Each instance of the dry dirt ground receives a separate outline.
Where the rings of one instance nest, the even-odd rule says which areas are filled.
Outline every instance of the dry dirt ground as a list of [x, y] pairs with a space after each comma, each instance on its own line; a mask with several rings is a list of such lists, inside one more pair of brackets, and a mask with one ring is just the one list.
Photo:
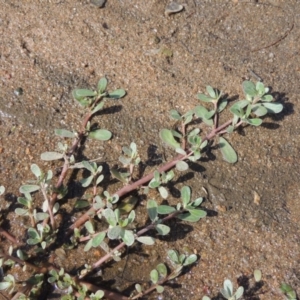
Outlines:
[[[184, 0], [184, 11], [167, 17], [164, 12], [169, 0], [107, 0], [105, 7], [100, 9], [88, 1], [76, 0], [0, 0], [0, 184], [6, 186], [6, 193], [1, 199], [3, 227], [16, 236], [25, 236], [26, 230], [23, 219], [14, 215], [19, 186], [32, 178], [29, 165], [34, 162], [44, 169], [55, 169], [60, 164], [46, 164], [40, 160], [40, 153], [54, 150], [59, 139], [54, 136], [54, 128], [78, 129], [83, 110], [72, 100], [71, 91], [75, 88], [93, 88], [102, 76], [108, 77], [110, 90], [122, 87], [127, 91], [127, 96], [118, 102], [109, 101], [107, 113], [96, 117], [97, 123], [113, 132], [113, 139], [107, 143], [88, 141], [83, 152], [86, 159], [100, 158], [111, 166], [118, 164], [121, 147], [133, 141], [137, 143], [143, 161], [159, 157], [171, 158], [172, 152], [163, 146], [158, 135], [160, 129], [174, 125], [167, 113], [174, 108], [184, 113], [198, 104], [195, 94], [205, 91], [205, 86], [209, 84], [224, 91], [234, 98], [242, 95], [241, 84], [244, 79], [261, 80], [270, 87], [274, 97], [284, 105], [284, 111], [274, 118], [267, 117], [260, 128], [248, 127], [241, 132], [232, 134], [229, 139], [239, 155], [239, 161], [234, 166], [223, 162], [221, 156], [215, 152], [195, 165], [186, 173], [177, 175], [170, 201], [178, 200], [178, 191], [184, 184], [192, 187], [194, 197], [205, 196], [203, 186], [209, 194], [203, 206], [212, 213], [195, 225], [173, 223], [171, 234], [166, 238], [159, 239], [154, 246], [129, 250], [126, 265], [124, 260], [118, 265], [110, 264], [102, 270], [106, 285], [128, 296], [136, 282], [147, 283], [149, 271], [158, 263], [166, 261], [166, 250], [172, 248], [179, 250], [186, 246], [199, 255], [199, 262], [182, 276], [168, 285], [159, 299], [201, 299], [205, 294], [216, 299], [225, 278], [232, 279], [236, 288], [239, 281], [246, 289], [245, 299], [285, 299], [278, 288], [282, 282], [289, 283], [300, 295], [300, 226], [299, 144], [300, 42], [300, 4], [298, 0], [236, 1]], [[84, 254], [81, 246], [77, 251], [68, 253], [65, 261], [60, 263], [68, 271], [74, 271], [73, 266], [80, 267], [85, 263], [94, 263], [96, 253]], [[263, 275], [261, 285], [254, 285], [252, 273], [259, 268]], [[64, 203], [65, 211], [69, 210], [76, 197], [75, 191]], [[1, 247], [6, 251], [9, 243], [1, 237]], [[261, 201], [254, 203], [254, 192], [259, 195]], [[22, 88], [24, 94], [18, 95], [17, 88]], [[145, 172], [154, 168], [150, 163]], [[154, 292], [148, 299], [158, 297]]]

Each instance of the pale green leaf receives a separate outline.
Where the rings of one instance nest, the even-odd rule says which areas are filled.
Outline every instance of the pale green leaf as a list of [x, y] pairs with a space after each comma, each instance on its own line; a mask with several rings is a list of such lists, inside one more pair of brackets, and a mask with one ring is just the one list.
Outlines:
[[62, 153], [56, 152], [45, 152], [41, 154], [41, 159], [45, 161], [49, 161], [62, 159], [64, 155]]
[[98, 140], [105, 141], [109, 140], [112, 136], [112, 133], [110, 131], [103, 129], [100, 129], [96, 130], [89, 132], [88, 136], [91, 138]]
[[104, 104], [104, 101], [102, 101], [96, 105], [91, 112], [91, 114], [94, 114], [103, 108]]
[[130, 230], [122, 229], [120, 235], [123, 241], [127, 246], [131, 246], [134, 243], [135, 239], [133, 232]]
[[107, 85], [107, 79], [104, 77], [102, 78], [98, 81], [97, 90], [99, 94], [103, 94], [105, 92]]
[[175, 208], [167, 205], [161, 205], [157, 207], [157, 212], [160, 214], [169, 214], [175, 212], [176, 210]]
[[178, 218], [185, 221], [192, 222], [196, 222], [200, 220], [200, 219], [205, 217], [208, 214], [204, 211], [199, 209], [189, 209], [189, 211], [188, 212], [177, 215]]
[[162, 224], [157, 224], [155, 227], [156, 231], [157, 229], [158, 234], [163, 235], [167, 235], [170, 231], [170, 227], [166, 225]]
[[157, 217], [157, 202], [155, 200], [149, 199], [147, 202], [147, 210], [149, 217], [151, 221], [155, 221]]
[[77, 89], [73, 90], [72, 94], [74, 98], [78, 101], [79, 101], [87, 97], [91, 97], [96, 96], [97, 93], [94, 91], [86, 89]]
[[76, 135], [72, 132], [68, 130], [62, 129], [55, 129], [55, 133], [58, 137], [59, 136], [66, 138], [74, 138], [75, 136]]
[[225, 138], [221, 137], [220, 136], [218, 145], [220, 149], [224, 160], [230, 163], [234, 163], [237, 162], [237, 155], [235, 151], [232, 147], [227, 141]]
[[280, 103], [265, 103], [265, 101], [262, 105], [268, 110], [268, 113], [275, 113], [273, 114], [280, 113], [283, 109], [283, 105]]
[[104, 232], [100, 232], [100, 233], [93, 237], [92, 242], [92, 246], [94, 247], [98, 247], [104, 239], [106, 235], [106, 233]]
[[257, 92], [256, 87], [254, 83], [250, 81], [245, 81], [242, 83], [242, 87], [245, 94], [250, 96], [253, 97], [257, 95]]
[[187, 163], [183, 161], [178, 161], [176, 164], [176, 169], [179, 171], [185, 171], [189, 169], [189, 167]]
[[168, 145], [176, 149], [176, 148], [180, 148], [180, 144], [175, 140], [173, 135], [171, 131], [167, 129], [162, 129], [160, 132], [160, 136], [163, 142], [164, 142]]
[[38, 178], [42, 175], [42, 173], [39, 167], [37, 166], [39, 165], [33, 164], [31, 166], [31, 170], [34, 175]]
[[137, 238], [137, 241], [146, 245], [153, 245], [155, 243], [155, 239], [153, 237], [147, 236], [141, 236]]
[[118, 99], [124, 97], [126, 94], [125, 90], [121, 89], [118, 89], [112, 92], [109, 92], [108, 95], [109, 98]]
[[38, 185], [22, 185], [19, 189], [20, 193], [26, 194], [27, 193], [31, 193], [39, 190], [40, 188], [40, 186]]
[[193, 254], [189, 255], [184, 261], [183, 266], [187, 266], [192, 264], [197, 261], [197, 255]]
[[156, 268], [160, 276], [164, 278], [166, 277], [168, 273], [166, 265], [162, 263], [161, 263], [159, 264], [158, 264]]
[[150, 278], [151, 280], [155, 285], [158, 281], [159, 275], [157, 270], [155, 269], [153, 269], [150, 273]]

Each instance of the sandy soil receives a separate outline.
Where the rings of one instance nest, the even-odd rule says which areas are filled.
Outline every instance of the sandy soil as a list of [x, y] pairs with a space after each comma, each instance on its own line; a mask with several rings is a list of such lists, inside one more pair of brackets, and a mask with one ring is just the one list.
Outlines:
[[[55, 149], [59, 139], [54, 136], [54, 128], [78, 129], [82, 112], [71, 96], [72, 88], [94, 88], [100, 76], [107, 76], [110, 90], [122, 87], [127, 91], [127, 96], [118, 102], [109, 102], [108, 114], [98, 116], [96, 121], [115, 134], [109, 143], [88, 141], [84, 150], [84, 157], [91, 159], [100, 157], [111, 166], [117, 164], [121, 147], [135, 141], [139, 148], [143, 162], [148, 160], [149, 149], [157, 149], [157, 154], [171, 159], [172, 152], [161, 144], [158, 134], [161, 128], [174, 126], [167, 113], [173, 108], [185, 112], [199, 103], [195, 95], [203, 91], [208, 84], [220, 89], [234, 98], [242, 95], [241, 84], [244, 79], [261, 80], [270, 87], [274, 97], [284, 105], [284, 111], [277, 116], [265, 118], [263, 126], [256, 128], [248, 127], [229, 138], [239, 157], [239, 162], [233, 166], [223, 162], [221, 156], [214, 152], [209, 159], [204, 159], [183, 175], [178, 173], [170, 201], [175, 201], [182, 185], [191, 185], [194, 197], [205, 196], [202, 186], [208, 191], [209, 197], [203, 206], [212, 213], [192, 227], [186, 224], [173, 224], [170, 236], [160, 239], [154, 246], [130, 249], [127, 261], [102, 269], [105, 285], [129, 296], [136, 282], [147, 282], [149, 272], [159, 262], [165, 261], [167, 249], [174, 248], [179, 250], [186, 246], [199, 255], [199, 262], [188, 272], [167, 286], [160, 299], [200, 299], [207, 294], [215, 300], [225, 278], [231, 279], [237, 288], [237, 279], [246, 289], [245, 299], [285, 299], [279, 289], [281, 282], [289, 283], [300, 295], [300, 245], [299, 241], [300, 205], [299, 167], [300, 133], [299, 117], [300, 69], [299, 49], [300, 39], [300, 6], [298, 0], [280, 1], [232, 1], [186, 0], [182, 12], [167, 17], [164, 13], [168, 0], [108, 0], [104, 8], [99, 8], [85, 0], [0, 0], [0, 184], [6, 187], [5, 197], [1, 199], [3, 227], [16, 236], [24, 235], [26, 228], [23, 219], [14, 215], [20, 185], [31, 179], [30, 164], [34, 162], [46, 170], [60, 165], [41, 162], [40, 153]], [[84, 254], [80, 246], [61, 263], [67, 271], [95, 261], [95, 253]], [[252, 274], [255, 269], [261, 269], [263, 276], [263, 286], [255, 286]], [[77, 196], [75, 191], [64, 203], [65, 210], [69, 212]], [[8, 242], [1, 237], [1, 247], [7, 250]], [[254, 202], [254, 192], [260, 196], [259, 204]], [[23, 89], [23, 95], [16, 94], [18, 87]], [[158, 298], [155, 293], [148, 298]], [[148, 166], [146, 172], [154, 167]]]

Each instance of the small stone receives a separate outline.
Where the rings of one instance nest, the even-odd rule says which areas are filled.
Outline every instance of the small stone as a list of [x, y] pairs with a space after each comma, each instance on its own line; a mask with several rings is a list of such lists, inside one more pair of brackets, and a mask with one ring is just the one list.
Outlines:
[[177, 13], [183, 10], [183, 5], [181, 5], [175, 2], [173, 2], [169, 3], [166, 7], [165, 11], [165, 15], [168, 16], [172, 14]]
[[254, 192], [254, 203], [257, 205], [261, 204], [260, 203], [260, 198], [259, 194], [255, 191]]
[[105, 7], [104, 6], [106, 2], [106, 0], [91, 0], [91, 3], [98, 7], [99, 8]]

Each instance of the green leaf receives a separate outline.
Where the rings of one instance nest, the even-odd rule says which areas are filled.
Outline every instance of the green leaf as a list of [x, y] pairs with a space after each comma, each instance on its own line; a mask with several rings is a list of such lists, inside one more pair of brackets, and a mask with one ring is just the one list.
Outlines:
[[192, 222], [196, 222], [200, 220], [200, 219], [205, 217], [207, 213], [205, 211], [198, 209], [189, 209], [189, 211], [188, 212], [177, 215], [178, 218], [185, 221]]
[[256, 90], [260, 93], [258, 94], [263, 95], [265, 92], [265, 88], [263, 83], [259, 81], [259, 82], [256, 83]]
[[72, 132], [68, 130], [62, 129], [55, 129], [55, 133], [58, 137], [59, 136], [66, 138], [74, 138], [75, 136], [76, 135]]
[[138, 200], [136, 197], [132, 196], [128, 198], [127, 197], [124, 201], [123, 199], [122, 201], [118, 207], [119, 211], [120, 209], [121, 214], [128, 213], [133, 210]]
[[49, 214], [44, 212], [42, 213], [43, 212], [39, 212], [37, 213], [36, 213], [35, 217], [37, 221], [42, 221], [48, 218], [49, 216]]
[[250, 81], [245, 81], [242, 83], [242, 87], [245, 94], [250, 96], [253, 97], [257, 95], [257, 91], [254, 83]]
[[174, 110], [171, 110], [169, 114], [170, 114], [170, 117], [176, 120], [180, 120], [181, 118], [181, 116], [178, 111]]
[[151, 280], [155, 285], [158, 281], [159, 275], [157, 270], [155, 269], [153, 269], [150, 273], [150, 278]]
[[256, 116], [260, 117], [265, 115], [269, 112], [268, 111], [262, 104], [256, 104], [251, 107], [252, 111]]
[[117, 239], [119, 238], [122, 231], [124, 231], [124, 229], [123, 229], [119, 226], [114, 226], [116, 227], [109, 228], [108, 232], [107, 234], [108, 238], [112, 240]]
[[22, 185], [19, 189], [20, 193], [26, 194], [27, 193], [32, 193], [39, 190], [40, 188], [40, 186], [38, 185]]
[[56, 152], [45, 152], [41, 154], [41, 159], [45, 161], [49, 161], [62, 159], [64, 155], [62, 153]]
[[204, 102], [212, 102], [214, 99], [204, 94], [197, 94], [198, 99]]
[[0, 186], [0, 195], [4, 194], [5, 191], [5, 187], [4, 186]]
[[88, 187], [90, 185], [93, 180], [94, 176], [92, 175], [86, 178], [84, 178], [79, 181], [83, 187]]
[[167, 199], [168, 197], [168, 192], [166, 188], [162, 186], [158, 187], [158, 190], [160, 194], [163, 199]]
[[237, 290], [235, 294], [235, 299], [239, 299], [243, 294], [244, 293], [244, 289], [241, 285]]
[[28, 209], [16, 208], [15, 211], [16, 214], [20, 216], [25, 216], [29, 215]]
[[82, 100], [87, 97], [93, 97], [97, 95], [98, 94], [94, 91], [86, 89], [74, 89], [72, 93], [74, 98], [78, 101]]
[[12, 282], [2, 281], [4, 282], [0, 282], [0, 290], [5, 290], [12, 286], [14, 284]]
[[262, 104], [268, 111], [268, 113], [275, 113], [273, 114], [280, 113], [283, 109], [283, 105], [280, 103], [264, 103]]
[[41, 239], [40, 241], [40, 237], [39, 239], [28, 238], [30, 239], [27, 239], [27, 244], [30, 245], [35, 245], [39, 243], [40, 243]]
[[217, 112], [219, 112], [219, 113], [223, 111], [226, 107], [228, 103], [227, 99], [222, 99], [218, 104]]
[[97, 104], [91, 112], [91, 114], [94, 114], [103, 108], [105, 102], [103, 101], [101, 101], [101, 102]]
[[233, 296], [233, 286], [231, 281], [227, 279], [224, 282], [223, 287], [224, 288], [220, 290], [221, 294], [227, 299], [228, 299]]
[[105, 209], [102, 213], [102, 214], [105, 218], [109, 224], [109, 225], [114, 226], [118, 225], [117, 224], [117, 222], [115, 214], [112, 209], [109, 208]]
[[96, 185], [98, 185], [103, 181], [104, 177], [104, 175], [102, 174], [99, 176], [98, 177], [96, 181]]
[[184, 261], [183, 266], [187, 266], [192, 264], [197, 261], [197, 255], [193, 254], [189, 255]]
[[251, 119], [247, 119], [246, 122], [251, 125], [256, 126], [260, 126], [262, 124], [262, 120], [258, 118], [253, 118]]
[[163, 293], [164, 291], [164, 287], [160, 285], [157, 285], [156, 288], [157, 293]]
[[259, 282], [260, 281], [262, 276], [262, 272], [260, 270], [256, 269], [254, 272], [254, 278], [256, 282]]
[[183, 207], [186, 208], [187, 205], [190, 201], [191, 195], [191, 191], [190, 187], [187, 186], [183, 186], [181, 190], [181, 198], [183, 203]]
[[109, 140], [112, 136], [112, 133], [110, 131], [103, 129], [100, 129], [96, 130], [89, 132], [88, 136], [91, 138], [98, 140], [105, 141]]
[[273, 100], [273, 96], [271, 95], [264, 95], [261, 99], [262, 102], [271, 102]]
[[155, 239], [153, 237], [147, 236], [141, 236], [137, 238], [137, 241], [146, 245], [153, 245], [155, 243]]
[[91, 204], [86, 200], [78, 200], [77, 202], [76, 200], [75, 207], [77, 209], [79, 209], [84, 208], [89, 206]]
[[207, 87], [206, 85], [206, 89], [211, 98], [215, 99], [216, 98], [216, 94], [214, 89], [210, 86], [208, 85]]
[[97, 86], [97, 90], [99, 94], [103, 94], [105, 92], [107, 85], [107, 79], [104, 77], [100, 79]]
[[142, 292], [142, 288], [140, 284], [135, 284], [135, 288], [138, 293], [141, 293]]
[[157, 181], [156, 182], [154, 177], [149, 183], [148, 186], [151, 188], [155, 188], [159, 187], [161, 183]]
[[159, 264], [158, 264], [156, 268], [160, 276], [164, 278], [166, 277], [168, 273], [166, 265], [162, 263], [161, 263]]
[[106, 235], [106, 233], [105, 232], [101, 232], [98, 234], [94, 237], [93, 236], [92, 242], [92, 246], [94, 247], [98, 247], [104, 239]]
[[134, 243], [135, 239], [133, 232], [130, 230], [122, 229], [120, 235], [123, 241], [127, 246], [131, 246]]
[[86, 244], [84, 248], [84, 250], [85, 252], [89, 251], [92, 247], [93, 241], [91, 238]]
[[155, 227], [156, 231], [157, 229], [158, 234], [163, 235], [167, 235], [170, 231], [170, 227], [166, 225], [162, 224], [157, 224]]
[[175, 140], [173, 135], [171, 131], [167, 129], [162, 129], [160, 132], [160, 137], [162, 140], [164, 142], [170, 146], [176, 149], [176, 148], [180, 148], [180, 144]]
[[203, 202], [203, 198], [201, 197], [196, 199], [195, 199], [192, 204], [192, 206], [197, 207]]
[[189, 169], [189, 167], [187, 163], [183, 161], [178, 161], [176, 164], [176, 169], [179, 171], [185, 171]]
[[149, 217], [152, 222], [156, 220], [157, 216], [157, 202], [155, 200], [149, 199], [147, 202], [147, 210]]
[[166, 205], [161, 205], [157, 207], [157, 211], [158, 213], [163, 215], [166, 214], [170, 214], [176, 211], [177, 210], [173, 207]]
[[196, 115], [197, 116], [202, 119], [206, 117], [204, 117], [208, 112], [208, 111], [205, 107], [201, 106], [196, 106], [194, 109], [194, 111]]
[[[127, 183], [126, 176], [125, 178], [124, 173], [120, 173], [120, 172], [113, 168], [110, 171], [113, 177], [124, 183]], [[125, 174], [127, 174], [126, 172]]]
[[117, 99], [124, 97], [126, 94], [125, 90], [122, 89], [118, 89], [112, 92], [108, 93], [108, 97], [110, 98]]
[[220, 149], [224, 160], [230, 163], [234, 163], [237, 162], [237, 155], [235, 151], [232, 147], [227, 141], [225, 138], [221, 137], [219, 137], [219, 141], [218, 145]]
[[172, 262], [176, 263], [174, 264], [179, 264], [179, 256], [177, 251], [175, 250], [168, 250], [168, 256]]
[[88, 222], [85, 222], [84, 226], [85, 226], [89, 234], [94, 234], [95, 233], [93, 223], [92, 225], [91, 221], [86, 221]]
[[42, 175], [42, 173], [39, 167], [37, 166], [39, 165], [33, 164], [31, 166], [31, 170], [34, 175], [38, 178]]
[[214, 110], [210, 110], [212, 111], [208, 111], [204, 116], [204, 119], [208, 120], [209, 119], [210, 119], [215, 115], [216, 111]]

